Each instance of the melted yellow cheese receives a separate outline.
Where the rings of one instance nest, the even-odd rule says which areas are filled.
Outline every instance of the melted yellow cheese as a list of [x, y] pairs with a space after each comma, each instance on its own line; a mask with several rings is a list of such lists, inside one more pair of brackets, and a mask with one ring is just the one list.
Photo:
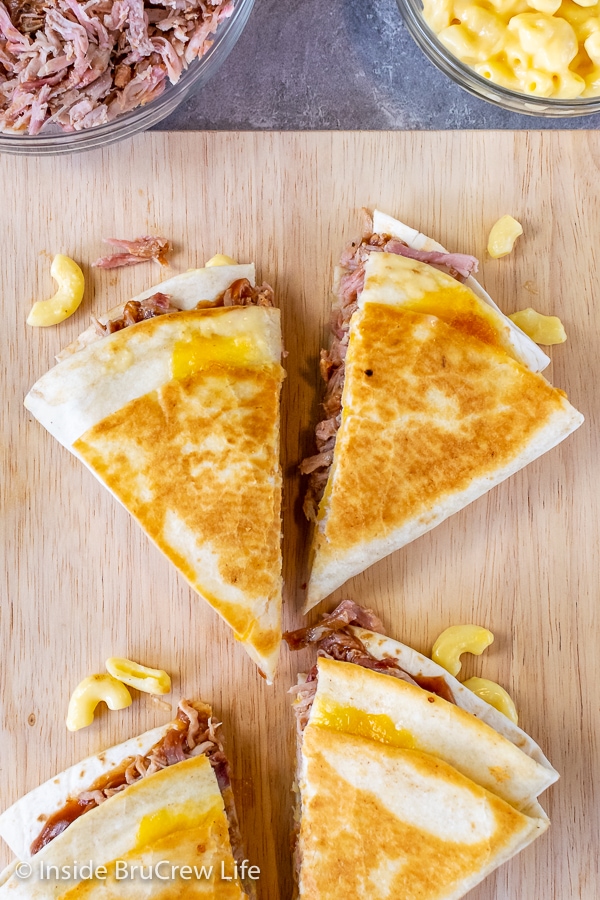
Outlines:
[[314, 725], [349, 734], [355, 735], [389, 745], [405, 749], [417, 749], [417, 745], [414, 735], [407, 729], [398, 727], [390, 717], [384, 714], [374, 714], [352, 707], [344, 706], [329, 700], [317, 700], [314, 706], [310, 721]]
[[184, 803], [170, 806], [142, 817], [136, 838], [137, 848], [147, 848], [174, 832], [203, 827], [207, 829], [224, 813], [217, 802], [207, 810], [195, 800], [189, 800]]
[[195, 334], [177, 342], [174, 347], [172, 359], [172, 374], [175, 379], [182, 379], [193, 374], [211, 363], [218, 363], [236, 366], [250, 365], [259, 362], [260, 355], [255, 344], [248, 335], [237, 335], [233, 337], [228, 337], [214, 334], [209, 336]]
[[473, 336], [487, 343], [504, 348], [503, 333], [507, 335], [508, 327], [500, 324], [498, 315], [491, 309], [486, 309], [483, 303], [479, 302], [470, 290], [457, 283], [456, 287], [441, 289], [423, 294], [419, 300], [411, 299], [402, 304], [403, 308], [421, 314], [433, 315], [462, 332]]

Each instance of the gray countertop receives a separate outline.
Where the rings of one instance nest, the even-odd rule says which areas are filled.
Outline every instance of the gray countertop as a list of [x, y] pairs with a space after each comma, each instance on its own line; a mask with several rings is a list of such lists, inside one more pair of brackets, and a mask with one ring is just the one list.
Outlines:
[[330, 129], [373, 130], [599, 128], [600, 114], [564, 119], [530, 117], [503, 110], [468, 94], [435, 68], [414, 43], [401, 18], [395, 0], [258, 0], [242, 37], [211, 83], [190, 96], [174, 113], [157, 127], [163, 130], [326, 130]]

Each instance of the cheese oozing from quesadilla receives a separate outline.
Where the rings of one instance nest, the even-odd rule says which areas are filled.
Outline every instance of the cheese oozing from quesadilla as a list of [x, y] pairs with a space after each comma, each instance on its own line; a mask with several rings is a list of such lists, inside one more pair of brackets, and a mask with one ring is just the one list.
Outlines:
[[[144, 897], [150, 900], [179, 896], [209, 900], [240, 900], [253, 894], [252, 887], [246, 888], [236, 876], [236, 865], [244, 856], [226, 758], [210, 706], [197, 701], [181, 701], [176, 720], [80, 763], [26, 795], [0, 816], [0, 834], [21, 860], [29, 863], [31, 875], [23, 880], [13, 863], [0, 880], [0, 897], [37, 899], [82, 897]], [[99, 877], [92, 878], [84, 872], [68, 879], [61, 876], [64, 867], [71, 875], [85, 860], [105, 869]]]
[[456, 900], [548, 829], [549, 822], [536, 797], [559, 777], [536, 744], [518, 727], [465, 688], [436, 663], [380, 633], [382, 625], [371, 612], [344, 600], [337, 609], [313, 626], [284, 636], [294, 650], [313, 643], [320, 649], [317, 664], [297, 686], [298, 757], [296, 831], [296, 873], [300, 900], [331, 900], [342, 895], [373, 900]]
[[60, 362], [33, 386], [24, 404], [55, 438], [82, 460], [123, 505], [193, 587], [220, 614], [269, 682], [275, 671], [281, 636], [281, 474], [279, 460], [279, 398], [283, 377], [280, 314], [272, 305], [272, 289], [253, 286], [253, 266], [222, 266], [186, 273], [160, 285], [160, 293], [148, 291], [102, 318], [65, 351]]
[[[476, 268], [475, 258], [448, 253], [400, 224], [384, 218], [392, 233], [369, 233], [346, 251], [336, 280], [332, 346], [321, 354], [321, 371], [327, 385], [323, 406], [325, 417], [316, 428], [318, 454], [302, 462], [301, 472], [311, 475], [305, 501], [306, 516], [314, 523], [306, 611], [355, 575], [428, 531], [559, 443], [582, 423], [583, 417], [569, 404], [564, 393], [550, 385], [538, 372], [548, 358], [501, 312], [469, 274], [464, 283], [460, 280]], [[415, 241], [410, 246], [397, 233]]]

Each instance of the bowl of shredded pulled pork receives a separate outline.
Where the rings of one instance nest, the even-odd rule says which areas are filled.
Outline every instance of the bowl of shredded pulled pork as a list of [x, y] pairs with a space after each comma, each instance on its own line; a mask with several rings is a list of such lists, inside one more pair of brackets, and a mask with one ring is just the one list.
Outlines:
[[0, 0], [0, 150], [21, 153], [58, 153], [101, 146], [146, 129], [172, 112], [191, 91], [207, 81], [232, 49], [248, 19], [254, 0], [56, 0]]

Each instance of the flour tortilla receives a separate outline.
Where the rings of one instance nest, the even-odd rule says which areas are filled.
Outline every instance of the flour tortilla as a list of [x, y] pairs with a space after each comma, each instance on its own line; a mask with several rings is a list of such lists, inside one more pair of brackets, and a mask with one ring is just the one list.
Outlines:
[[502, 714], [484, 702], [433, 661], [389, 637], [351, 625], [349, 629], [376, 659], [393, 658], [408, 675], [443, 679], [456, 700], [456, 706], [423, 689], [386, 674], [324, 657], [319, 658], [316, 692], [301, 739], [297, 780], [299, 800], [298, 875], [300, 900], [335, 900], [342, 895], [364, 900], [417, 897], [423, 900], [456, 900], [546, 831], [550, 822], [536, 797], [559, 777], [535, 742]]
[[376, 658], [393, 657], [408, 674], [442, 677], [450, 688], [458, 704], [450, 703], [404, 681], [353, 664], [324, 659], [318, 661], [319, 679], [309, 722], [318, 725], [327, 720], [330, 708], [349, 708], [363, 711], [371, 716], [386, 716], [401, 733], [405, 732], [414, 748], [441, 758], [464, 775], [521, 811], [529, 810], [536, 802], [538, 795], [558, 779], [558, 775], [535, 743], [520, 729], [429, 660], [420, 661], [418, 654], [390, 639], [353, 628], [354, 632]]
[[[521, 359], [533, 372], [541, 372], [550, 364], [551, 360], [511, 319], [502, 312], [495, 302], [474, 277], [469, 275], [465, 283], [481, 300], [499, 313], [510, 330], [513, 346]], [[376, 209], [373, 213], [373, 228], [375, 233], [385, 233], [403, 241], [414, 249], [429, 251], [448, 252], [441, 244], [396, 219]]]
[[414, 297], [446, 296], [466, 289], [426, 264], [389, 253], [372, 253], [365, 265], [365, 286], [350, 324], [342, 401], [343, 411], [328, 479], [313, 532], [305, 612], [364, 569], [422, 535], [561, 442], [583, 422], [583, 416], [536, 371], [532, 356], [526, 365], [523, 354], [534, 346], [528, 339], [517, 346], [504, 317], [486, 304], [482, 321], [490, 333], [489, 343], [439, 317], [409, 308]]
[[[182, 310], [194, 309], [199, 301], [213, 302], [236, 280], [247, 278], [251, 285], [255, 286], [255, 264], [246, 264], [242, 265], [216, 266], [198, 269], [191, 269], [186, 272], [172, 277], [142, 292], [131, 299], [139, 302], [159, 292], [170, 296], [172, 305]], [[56, 356], [57, 361], [61, 361], [89, 344], [102, 339], [93, 323], [74, 341]], [[105, 326], [109, 320], [122, 317], [125, 303], [121, 303], [98, 316], [98, 321]]]
[[[223, 882], [220, 877], [221, 866], [229, 873], [233, 872], [234, 863], [229, 838], [227, 817], [216, 777], [208, 759], [202, 754], [168, 767], [133, 784], [75, 820], [67, 829], [39, 851], [30, 861], [32, 875], [20, 880], [17, 868], [0, 887], [0, 898], [43, 900], [78, 897], [99, 898], [141, 898], [156, 900], [176, 895], [199, 899], [240, 900], [246, 896], [239, 881]], [[117, 859], [129, 865], [154, 865], [165, 859], [170, 866], [213, 866], [212, 876], [207, 879], [180, 880], [178, 876], [164, 880], [157, 878], [141, 881], [140, 877], [123, 880], [117, 878], [115, 868]], [[101, 880], [57, 880], [47, 875], [49, 866], [72, 867], [90, 861], [96, 866], [107, 866], [108, 878]]]
[[304, 732], [299, 783], [302, 805], [299, 839], [299, 900], [337, 900], [341, 896], [365, 900], [418, 897], [422, 900], [457, 900], [504, 862], [514, 856], [546, 830], [548, 821], [524, 814], [464, 776], [442, 760], [420, 751], [399, 749], [357, 736], [308, 724]]
[[[197, 592], [221, 615], [270, 683], [274, 675], [281, 637], [281, 472], [279, 462], [279, 396], [283, 377], [280, 314], [278, 309], [251, 306], [185, 310], [148, 319], [99, 339], [80, 339], [78, 346], [34, 385], [25, 399], [25, 406], [60, 443], [82, 460], [130, 513]], [[243, 272], [254, 276], [249, 267], [231, 266], [194, 270], [146, 291], [145, 296], [162, 289], [187, 306], [216, 296]], [[175, 368], [181, 354], [189, 365], [181, 375]]]
[[68, 800], [89, 789], [92, 784], [108, 772], [121, 767], [125, 760], [146, 755], [165, 735], [172, 725], [166, 724], [85, 759], [42, 784], [17, 801], [0, 816], [0, 836], [20, 860], [27, 860], [31, 858], [30, 847], [40, 832], [44, 820], [62, 809]]

